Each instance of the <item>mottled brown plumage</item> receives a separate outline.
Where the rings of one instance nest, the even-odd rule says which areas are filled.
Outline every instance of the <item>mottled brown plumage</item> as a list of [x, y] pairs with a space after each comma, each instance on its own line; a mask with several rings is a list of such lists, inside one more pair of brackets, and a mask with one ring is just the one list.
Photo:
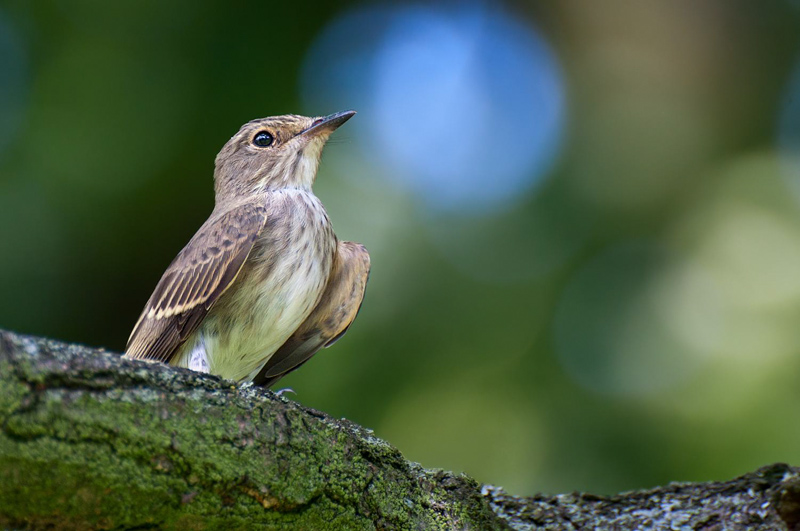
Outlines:
[[323, 146], [330, 134], [355, 113], [343, 112], [319, 119], [289, 115], [250, 121], [222, 148], [215, 162], [215, 210], [166, 270], [131, 333], [125, 355], [132, 358], [166, 362], [242, 381], [254, 380], [268, 386], [309, 359], [318, 349], [331, 344], [350, 326], [361, 304], [369, 271], [369, 257], [362, 245], [337, 240], [323, 205], [311, 192]]

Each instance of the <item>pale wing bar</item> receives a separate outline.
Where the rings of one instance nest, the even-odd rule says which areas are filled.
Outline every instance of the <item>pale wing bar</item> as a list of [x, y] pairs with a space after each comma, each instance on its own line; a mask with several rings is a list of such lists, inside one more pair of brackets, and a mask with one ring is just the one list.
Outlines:
[[200, 324], [208, 311], [236, 278], [266, 222], [267, 212], [263, 205], [248, 203], [236, 207], [218, 216], [212, 216], [200, 229], [168, 267], [145, 307], [130, 336], [126, 352], [126, 357], [168, 362], [182, 343]]

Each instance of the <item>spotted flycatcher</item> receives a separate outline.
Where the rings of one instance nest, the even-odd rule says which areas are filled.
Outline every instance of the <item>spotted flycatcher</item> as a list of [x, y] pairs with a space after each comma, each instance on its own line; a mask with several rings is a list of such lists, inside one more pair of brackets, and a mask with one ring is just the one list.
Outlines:
[[370, 267], [369, 254], [361, 244], [338, 241], [322, 202], [311, 192], [324, 146], [331, 133], [355, 114], [352, 110], [316, 118], [287, 115], [254, 120], [244, 125], [221, 150], [215, 161], [215, 207], [210, 216], [166, 270], [133, 329], [127, 345], [126, 357], [164, 362], [238, 381], [249, 381], [268, 386], [309, 360], [320, 348], [327, 347], [341, 337], [354, 320], [362, 302]]

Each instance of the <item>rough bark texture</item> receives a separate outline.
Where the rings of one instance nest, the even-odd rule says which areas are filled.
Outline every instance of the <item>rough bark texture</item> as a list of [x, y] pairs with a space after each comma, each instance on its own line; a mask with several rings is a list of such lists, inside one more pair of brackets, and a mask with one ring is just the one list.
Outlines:
[[800, 529], [800, 477], [798, 469], [776, 464], [726, 483], [676, 484], [656, 489], [607, 497], [578, 494], [521, 498], [506, 495], [500, 488], [480, 485], [467, 476], [426, 469], [405, 460], [397, 450], [350, 421], [337, 420], [259, 388], [239, 386], [198, 373], [121, 359], [118, 354], [0, 331], [0, 528], [53, 529], [375, 529], [685, 529], [689, 530]]

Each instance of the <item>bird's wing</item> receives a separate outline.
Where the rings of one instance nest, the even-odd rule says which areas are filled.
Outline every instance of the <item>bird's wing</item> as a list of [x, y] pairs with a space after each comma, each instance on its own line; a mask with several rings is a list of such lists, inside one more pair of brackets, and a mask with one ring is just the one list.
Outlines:
[[307, 361], [321, 348], [330, 346], [344, 334], [355, 318], [363, 300], [370, 269], [370, 258], [368, 252], [362, 245], [351, 242], [339, 242], [336, 258], [328, 283], [320, 301], [312, 312], [294, 333], [270, 358], [252, 382], [258, 385], [269, 387], [281, 378]]
[[168, 267], [146, 305], [130, 336], [126, 350], [126, 357], [169, 362], [178, 348], [199, 325], [209, 310], [236, 278], [266, 222], [267, 212], [263, 205], [246, 203], [217, 216], [212, 216], [199, 230]]

